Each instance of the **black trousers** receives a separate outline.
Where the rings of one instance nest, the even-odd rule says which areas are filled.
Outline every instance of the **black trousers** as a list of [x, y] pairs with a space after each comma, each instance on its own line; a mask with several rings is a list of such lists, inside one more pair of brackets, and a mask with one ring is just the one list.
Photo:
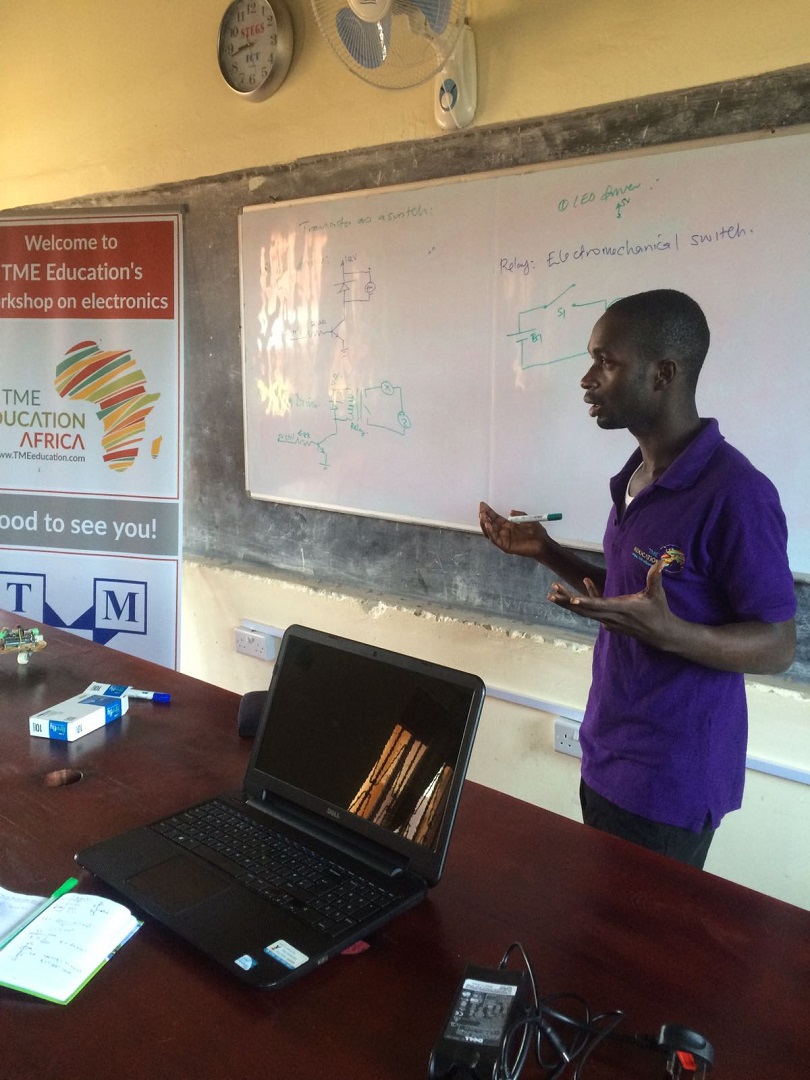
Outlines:
[[622, 809], [597, 793], [581, 779], [580, 786], [580, 798], [583, 820], [586, 824], [672, 858], [702, 870], [715, 830], [708, 825], [699, 834], [677, 826], [656, 822]]

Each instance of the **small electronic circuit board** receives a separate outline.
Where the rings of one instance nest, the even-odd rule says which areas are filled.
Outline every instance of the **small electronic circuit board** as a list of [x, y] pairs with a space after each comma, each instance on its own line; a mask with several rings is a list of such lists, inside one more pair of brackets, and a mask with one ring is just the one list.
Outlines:
[[0, 654], [7, 653], [16, 653], [18, 663], [23, 664], [28, 663], [31, 654], [44, 649], [47, 643], [39, 628], [25, 629], [19, 626], [15, 628], [3, 627], [0, 631]]

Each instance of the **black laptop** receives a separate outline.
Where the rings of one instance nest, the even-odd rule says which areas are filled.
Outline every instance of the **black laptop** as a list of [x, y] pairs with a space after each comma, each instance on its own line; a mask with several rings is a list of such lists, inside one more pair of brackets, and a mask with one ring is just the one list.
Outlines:
[[138, 828], [78, 852], [76, 860], [143, 911], [182, 936], [242, 980], [259, 987], [278, 986], [310, 970], [419, 902], [440, 879], [485, 693], [484, 684], [477, 676], [302, 626], [290, 626], [283, 637], [241, 792], [225, 794], [154, 824]]

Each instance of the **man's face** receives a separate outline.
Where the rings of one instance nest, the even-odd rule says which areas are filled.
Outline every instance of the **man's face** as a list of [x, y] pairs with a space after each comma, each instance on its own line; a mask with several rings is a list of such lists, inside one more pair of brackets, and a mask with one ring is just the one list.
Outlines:
[[624, 318], [608, 312], [595, 325], [587, 348], [593, 363], [581, 380], [585, 403], [591, 406], [588, 414], [595, 418], [599, 428], [610, 429], [628, 428], [633, 432], [645, 429], [655, 418], [655, 407], [658, 403], [654, 390], [657, 366], [642, 357]]

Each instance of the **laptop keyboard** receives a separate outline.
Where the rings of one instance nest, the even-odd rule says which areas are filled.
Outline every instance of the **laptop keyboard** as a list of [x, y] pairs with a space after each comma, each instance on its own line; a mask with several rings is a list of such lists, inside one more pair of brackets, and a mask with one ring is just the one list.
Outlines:
[[152, 828], [174, 842], [215, 864], [247, 887], [333, 937], [343, 934], [382, 911], [396, 898], [396, 894], [337, 863], [318, 852], [241, 814], [237, 809], [216, 799], [154, 824]]

